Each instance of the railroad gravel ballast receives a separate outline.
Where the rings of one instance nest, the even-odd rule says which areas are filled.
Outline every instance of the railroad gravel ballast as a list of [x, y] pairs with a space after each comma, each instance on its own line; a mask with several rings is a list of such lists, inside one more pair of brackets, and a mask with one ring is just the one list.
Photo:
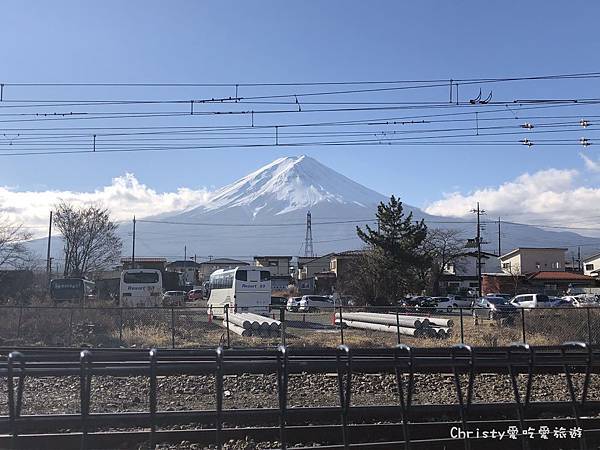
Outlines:
[[[258, 446], [252, 448], [412, 448], [442, 449], [469, 448], [594, 448], [600, 444], [600, 402], [597, 382], [600, 375], [600, 349], [581, 343], [570, 343], [557, 347], [530, 347], [526, 345], [491, 348], [472, 348], [462, 345], [446, 348], [412, 348], [402, 345], [392, 349], [354, 349], [344, 346], [333, 349], [265, 349], [167, 350], [99, 349], [78, 351], [71, 349], [0, 349], [0, 374], [7, 382], [6, 413], [0, 417], [0, 448], [36, 449], [155, 448], [158, 443], [195, 442], [203, 448], [211, 445], [218, 448], [232, 440], [278, 443], [270, 447]], [[123, 412], [99, 412], [95, 403], [100, 401], [93, 388], [98, 377], [143, 377], [149, 384], [140, 410]], [[213, 406], [205, 409], [160, 408], [166, 377], [173, 376], [202, 376], [202, 383], [210, 384], [214, 399]], [[228, 377], [262, 373], [271, 377], [275, 403], [257, 409], [238, 403], [233, 407], [224, 400], [231, 397]], [[53, 389], [60, 389], [73, 380], [78, 391], [69, 390], [69, 396], [76, 394], [78, 404], [70, 413], [23, 411], [23, 405], [39, 394], [30, 389], [36, 379], [54, 377]], [[332, 384], [337, 402], [326, 406], [293, 406], [288, 403], [296, 388], [291, 377], [308, 377], [307, 373], [324, 380], [336, 378]], [[391, 375], [395, 387], [386, 403], [355, 404], [364, 374]], [[481, 389], [490, 376], [508, 378], [508, 397], [503, 401], [481, 397]], [[416, 378], [426, 374], [444, 376], [448, 381], [427, 389], [426, 401], [417, 402]], [[536, 394], [561, 380], [568, 389], [561, 389], [559, 398], [538, 400]], [[493, 430], [515, 432], [510, 440], [486, 439], [483, 432]], [[568, 430], [567, 438], [550, 437], [542, 442], [537, 430]], [[431, 401], [442, 388], [455, 396], [440, 404]], [[133, 397], [133, 393], [126, 390], [122, 395]], [[473, 431], [468, 436], [457, 431]], [[536, 430], [532, 439], [530, 429]]]

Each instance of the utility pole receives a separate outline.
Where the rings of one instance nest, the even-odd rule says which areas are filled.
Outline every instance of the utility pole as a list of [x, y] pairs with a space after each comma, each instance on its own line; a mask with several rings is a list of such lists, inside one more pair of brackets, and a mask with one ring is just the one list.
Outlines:
[[53, 213], [54, 212], [50, 211], [49, 222], [48, 240], [47, 247], [47, 282], [48, 288], [50, 287], [51, 277], [51, 243], [52, 223], [52, 219]]
[[498, 257], [500, 257], [502, 255], [501, 250], [501, 219], [502, 218], [498, 217]]
[[481, 258], [481, 246], [482, 242], [481, 235], [481, 229], [480, 216], [486, 212], [480, 209], [479, 201], [477, 203], [477, 208], [471, 211], [472, 212], [477, 214], [477, 231], [476, 235], [477, 255], [477, 265], [478, 287], [478, 294], [480, 298], [482, 295], [482, 281]]
[[136, 219], [134, 214], [133, 221], [133, 227], [132, 246], [132, 254], [131, 269], [135, 268], [135, 254], [136, 234]]
[[188, 260], [187, 259], [187, 246], [184, 246], [184, 261]]
[[580, 272], [582, 271], [581, 260], [581, 249], [579, 245], [578, 247], [578, 260], [577, 258], [578, 264], [578, 272]]

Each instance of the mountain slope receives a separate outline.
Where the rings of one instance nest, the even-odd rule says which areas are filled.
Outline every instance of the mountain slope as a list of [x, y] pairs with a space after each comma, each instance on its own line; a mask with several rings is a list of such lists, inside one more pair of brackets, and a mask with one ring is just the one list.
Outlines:
[[[303, 255], [306, 215], [309, 210], [312, 214], [314, 249], [319, 254], [348, 249], [360, 248], [362, 244], [356, 236], [356, 226], [375, 225], [374, 216], [378, 203], [388, 198], [363, 186], [307, 156], [281, 158], [214, 192], [205, 204], [174, 214], [165, 214], [138, 220], [136, 231], [136, 256], [162, 256], [172, 259], [183, 259], [185, 247], [189, 256], [209, 257], [227, 256], [250, 260], [254, 255], [279, 254], [295, 256]], [[598, 239], [583, 237], [574, 233], [549, 231], [529, 226], [503, 224], [502, 249], [506, 251], [518, 246], [568, 246], [597, 243]], [[475, 226], [471, 220], [463, 221], [428, 215], [418, 208], [405, 204], [405, 212], [412, 212], [416, 220], [424, 219], [430, 227], [460, 229], [465, 239], [475, 237]], [[493, 253], [497, 248], [497, 226], [489, 225], [483, 233], [484, 240], [489, 241], [485, 248]], [[124, 223], [119, 230], [124, 242], [124, 255], [131, 255], [131, 223]], [[46, 240], [38, 240], [34, 245], [42, 254]], [[60, 243], [55, 239], [53, 253], [60, 258]], [[599, 246], [585, 246], [585, 251], [595, 251]]]
[[[311, 211], [314, 248], [318, 254], [361, 247], [362, 243], [356, 236], [356, 226], [375, 225], [373, 219], [379, 201], [387, 201], [386, 197], [357, 183], [307, 156], [281, 158], [214, 192], [206, 204], [167, 217], [161, 216], [160, 221], [202, 224], [207, 225], [189, 225], [141, 223], [138, 229], [138, 248], [149, 255], [164, 254], [170, 257], [182, 256], [185, 245], [189, 254], [250, 258], [254, 255], [269, 254], [302, 255], [307, 211]], [[502, 248], [506, 250], [519, 246], [567, 246], [600, 241], [567, 232], [553, 232], [532, 227], [504, 224], [503, 229]], [[471, 222], [432, 216], [413, 206], [405, 204], [406, 213], [412, 212], [416, 220], [424, 219], [431, 227], [461, 229], [466, 239], [475, 235], [475, 225]], [[483, 233], [487, 249], [494, 252], [497, 248], [496, 226], [490, 226]]]

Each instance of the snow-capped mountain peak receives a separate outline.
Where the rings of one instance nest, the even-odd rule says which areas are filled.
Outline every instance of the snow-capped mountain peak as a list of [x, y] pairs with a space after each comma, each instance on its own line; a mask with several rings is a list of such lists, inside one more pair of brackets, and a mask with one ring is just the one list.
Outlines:
[[226, 208], [241, 207], [247, 209], [254, 217], [262, 211], [269, 210], [270, 214], [283, 214], [300, 209], [305, 210], [321, 203], [370, 205], [381, 200], [381, 195], [355, 182], [305, 155], [279, 158], [229, 185], [215, 191], [202, 210], [209, 211]]

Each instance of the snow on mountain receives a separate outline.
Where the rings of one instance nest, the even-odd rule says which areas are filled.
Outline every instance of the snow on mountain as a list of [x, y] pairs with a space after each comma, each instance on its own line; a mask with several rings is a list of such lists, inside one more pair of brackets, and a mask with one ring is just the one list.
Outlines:
[[[309, 209], [312, 215], [312, 228], [315, 251], [319, 254], [348, 249], [360, 248], [363, 244], [356, 236], [356, 226], [372, 225], [378, 203], [388, 198], [359, 184], [307, 156], [280, 158], [238, 180], [215, 191], [201, 205], [176, 213], [164, 214], [139, 220], [136, 229], [136, 256], [162, 256], [172, 259], [182, 259], [186, 247], [188, 256], [225, 256], [249, 260], [254, 255], [279, 254], [296, 256], [303, 254], [306, 214]], [[586, 238], [574, 233], [549, 231], [529, 226], [503, 224], [502, 244], [505, 251], [518, 246], [569, 246], [600, 242], [596, 239]], [[475, 237], [475, 226], [470, 219], [464, 221], [428, 215], [418, 208], [404, 204], [405, 212], [412, 212], [415, 220], [424, 219], [430, 227], [460, 229], [465, 239]], [[484, 248], [489, 251], [496, 251], [497, 234], [495, 226], [489, 225], [483, 232], [484, 240], [490, 242]], [[125, 223], [119, 228], [124, 243], [123, 254], [131, 254], [131, 224]], [[59, 239], [55, 239], [52, 252], [60, 258], [61, 247]], [[41, 254], [47, 240], [38, 240]], [[595, 250], [596, 246], [589, 245], [586, 250]], [[402, 192], [395, 194], [403, 200]]]
[[279, 216], [298, 210], [305, 211], [320, 203], [332, 205], [355, 205], [363, 207], [377, 203], [383, 199], [382, 195], [359, 184], [327, 167], [310, 157], [303, 155], [296, 157], [286, 157], [278, 159], [233, 183], [218, 190], [211, 195], [206, 205], [188, 211], [185, 213], [200, 214], [221, 209], [240, 207], [247, 211], [252, 218], [266, 214]]

